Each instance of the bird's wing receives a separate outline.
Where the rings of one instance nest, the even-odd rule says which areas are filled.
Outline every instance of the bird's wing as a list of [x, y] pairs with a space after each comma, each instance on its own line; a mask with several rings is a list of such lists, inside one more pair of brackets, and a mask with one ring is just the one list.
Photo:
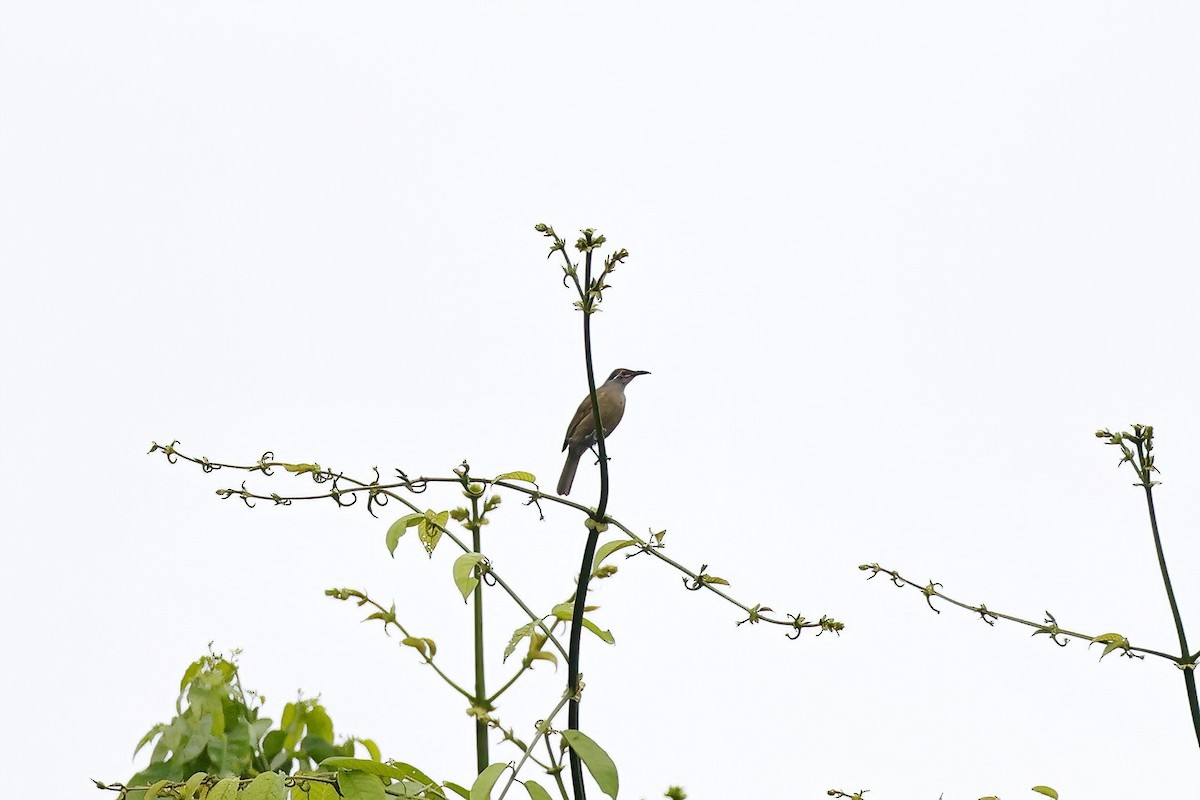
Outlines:
[[563, 450], [566, 450], [574, 433], [578, 439], [587, 436], [587, 431], [582, 432], [582, 437], [577, 429], [581, 426], [585, 419], [589, 418], [592, 410], [591, 397], [589, 395], [582, 401], [569, 424], [564, 439]]

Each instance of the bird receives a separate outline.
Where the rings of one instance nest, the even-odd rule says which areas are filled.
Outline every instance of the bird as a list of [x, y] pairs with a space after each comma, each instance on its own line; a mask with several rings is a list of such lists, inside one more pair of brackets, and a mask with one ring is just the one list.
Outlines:
[[[564, 440], [562, 449], [568, 453], [557, 487], [557, 493], [562, 496], [569, 494], [581, 455], [596, 443], [595, 423], [590, 393], [581, 403], [570, 422]], [[647, 371], [618, 368], [612, 372], [606, 382], [596, 389], [597, 399], [606, 438], [613, 432], [623, 417], [625, 406], [625, 388], [636, 376], [651, 374]]]

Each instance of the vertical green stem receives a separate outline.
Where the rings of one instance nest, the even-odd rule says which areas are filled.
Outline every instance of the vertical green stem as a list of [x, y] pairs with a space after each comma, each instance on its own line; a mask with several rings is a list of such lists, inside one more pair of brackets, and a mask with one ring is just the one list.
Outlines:
[[[599, 532], [593, 526], [589, 531], [582, 558], [573, 610], [568, 653], [568, 686], [571, 698], [568, 708], [568, 727], [573, 730], [579, 730], [579, 702], [575, 697], [579, 689], [579, 670], [582, 624], [587, 593]], [[587, 376], [592, 407], [600, 469], [601, 486], [599, 504], [592, 518], [598, 523], [604, 519], [609, 491], [609, 479], [603, 427], [597, 393], [593, 363], [590, 331], [591, 299], [586, 293], [583, 299], [583, 334]], [[586, 800], [582, 764], [573, 749], [569, 754], [574, 800]], [[584, 292], [590, 292], [592, 281], [592, 253], [589, 249], [585, 256], [585, 273]]]
[[[1139, 469], [1146, 498], [1156, 553], [1180, 645], [1181, 659], [1185, 662], [1190, 659], [1185, 630], [1172, 585], [1160, 537], [1152, 493], [1153, 485], [1149, 468], [1145, 466], [1146, 454], [1141, 441], [1137, 441]], [[1184, 666], [1183, 671], [1190, 710], [1198, 745], [1200, 745], [1200, 697], [1198, 697], [1194, 668]]]
[[[483, 629], [483, 585], [481, 569], [477, 564], [474, 573], [477, 582], [474, 592], [474, 655], [475, 676], [474, 691], [474, 705], [481, 710], [488, 706], [485, 675]], [[482, 772], [489, 764], [489, 749], [486, 723], [483, 719], [475, 718], [475, 731], [477, 762], [477, 773]], [[472, 550], [477, 553], [482, 552], [478, 507], [478, 499], [472, 496]]]
[[553, 777], [556, 782], [559, 792], [563, 800], [569, 800], [569, 796], [561, 776], [561, 769], [559, 769], [559, 762], [550, 743], [550, 739], [547, 735], [544, 740], [549, 756], [550, 763], [556, 768], [553, 773]]

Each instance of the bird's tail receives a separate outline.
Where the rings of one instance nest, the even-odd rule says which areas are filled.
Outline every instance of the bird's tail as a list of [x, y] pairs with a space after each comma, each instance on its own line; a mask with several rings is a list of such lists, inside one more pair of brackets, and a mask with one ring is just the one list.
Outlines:
[[573, 446], [569, 448], [567, 456], [557, 487], [557, 493], [561, 496], [569, 495], [580, 459], [586, 447], [578, 448]]

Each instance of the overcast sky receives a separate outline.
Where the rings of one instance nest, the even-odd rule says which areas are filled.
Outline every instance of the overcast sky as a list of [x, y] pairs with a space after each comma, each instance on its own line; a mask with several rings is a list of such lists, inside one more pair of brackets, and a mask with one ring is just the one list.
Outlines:
[[[1158, 434], [1159, 520], [1193, 649], [1200, 645], [1200, 447], [1196, 221], [1200, 214], [1200, 8], [1191, 3], [224, 3], [41, 2], [0, 7], [0, 320], [4, 335], [2, 676], [7, 698], [0, 743], [21, 776], [52, 776], [60, 796], [95, 796], [86, 779], [127, 779], [133, 745], [152, 724], [170, 718], [181, 671], [207, 647], [242, 648], [242, 681], [266, 694], [273, 716], [298, 690], [322, 696], [340, 733], [374, 737], [386, 753], [443, 779], [471, 783], [472, 730], [459, 699], [352, 607], [321, 595], [331, 585], [367, 589], [438, 646], [442, 667], [468, 681], [470, 609], [456, 598], [449, 546], [427, 561], [413, 539], [387, 557], [384, 518], [320, 503], [250, 510], [213, 492], [241, 481], [145, 455], [154, 440], [218, 460], [253, 462], [264, 450], [369, 477], [371, 466], [444, 476], [465, 457], [482, 476], [522, 468], [554, 487], [564, 427], [586, 389], [578, 316], [533, 224], [548, 221], [567, 238], [592, 225], [629, 251], [595, 324], [597, 370], [644, 369], [613, 439], [611, 513], [637, 531], [666, 529], [669, 556], [727, 578], [746, 603], [845, 621], [843, 636], [788, 640], [778, 628], [735, 626], [741, 613], [650, 559], [629, 560], [594, 595], [616, 647], [585, 639], [583, 726], [618, 762], [624, 797], [655, 797], [674, 782], [697, 800], [724, 797], [823, 797], [826, 788], [872, 789], [871, 799], [1021, 797], [1047, 783], [1069, 798], [1130, 798], [1192, 785], [1200, 761], [1179, 671], [1162, 659], [1105, 658], [1076, 641], [1063, 650], [1015, 625], [986, 626], [962, 611], [929, 612], [919, 593], [864, 579], [856, 565], [874, 560], [971, 603], [1096, 634], [1114, 631], [1155, 650], [1177, 649], [1140, 492], [1093, 430], [1152, 422]], [[531, 605], [544, 610], [569, 595], [585, 533], [578, 516], [548, 507], [545, 523], [511, 496], [486, 532], [485, 552]], [[542, 667], [501, 702], [499, 716], [525, 734], [555, 704], [565, 674]], [[486, 607], [496, 654], [523, 616], [492, 591]], [[309, 492], [312, 485], [288, 475], [250, 481], [265, 492]], [[571, 498], [594, 504], [599, 480], [586, 458]], [[430, 490], [421, 504], [453, 508], [462, 497]], [[490, 681], [510, 673], [493, 658]]]

